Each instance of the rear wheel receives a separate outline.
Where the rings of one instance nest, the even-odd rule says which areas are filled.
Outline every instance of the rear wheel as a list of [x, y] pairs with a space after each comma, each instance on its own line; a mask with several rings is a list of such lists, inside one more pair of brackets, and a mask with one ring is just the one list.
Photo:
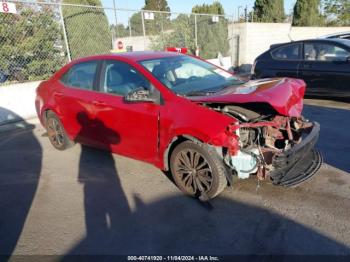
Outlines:
[[184, 193], [194, 197], [203, 197], [203, 199], [209, 199], [213, 198], [223, 191], [227, 184], [226, 173], [227, 172], [225, 167], [217, 152], [213, 149], [208, 147], [208, 146], [190, 141], [185, 141], [177, 146], [172, 153], [170, 160], [171, 173], [176, 184]]
[[74, 142], [69, 139], [59, 118], [51, 111], [47, 113], [46, 122], [46, 127], [48, 136], [51, 143], [56, 149], [60, 150], [64, 150], [74, 145]]

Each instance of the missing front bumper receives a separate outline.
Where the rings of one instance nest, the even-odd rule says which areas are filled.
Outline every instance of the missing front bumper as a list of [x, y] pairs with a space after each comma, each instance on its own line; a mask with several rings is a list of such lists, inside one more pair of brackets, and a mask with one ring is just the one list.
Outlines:
[[312, 129], [308, 135], [303, 139], [303, 141], [296, 145], [291, 149], [282, 153], [278, 154], [273, 157], [272, 163], [274, 170], [269, 174], [272, 180], [274, 185], [289, 186], [293, 186], [298, 184], [306, 180], [315, 174], [318, 170], [323, 162], [321, 154], [316, 150], [314, 148], [319, 136], [320, 129], [320, 125], [314, 121]]

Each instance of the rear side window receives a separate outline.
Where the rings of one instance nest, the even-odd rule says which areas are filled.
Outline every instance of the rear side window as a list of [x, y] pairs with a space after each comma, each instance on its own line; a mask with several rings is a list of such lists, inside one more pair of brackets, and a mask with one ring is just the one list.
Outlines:
[[271, 54], [274, 59], [281, 60], [297, 60], [301, 59], [301, 45], [299, 44], [293, 44], [281, 47], [280, 47], [272, 51]]
[[68, 72], [67, 72], [61, 77], [60, 81], [67, 86], [75, 87], [77, 88], [89, 90], [93, 90], [94, 79], [95, 77], [97, 66], [97, 61], [90, 61], [88, 62], [83, 62], [75, 65], [70, 68]]

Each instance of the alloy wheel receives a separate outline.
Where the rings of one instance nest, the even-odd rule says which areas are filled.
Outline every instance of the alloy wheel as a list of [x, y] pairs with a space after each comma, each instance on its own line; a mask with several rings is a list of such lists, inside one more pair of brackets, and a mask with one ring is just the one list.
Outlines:
[[49, 118], [47, 124], [47, 130], [50, 141], [57, 147], [61, 147], [63, 145], [64, 141], [64, 134], [63, 129], [61, 125], [57, 119], [53, 118]]
[[195, 195], [198, 191], [203, 192], [209, 191], [212, 185], [213, 181], [213, 177], [211, 168], [204, 156], [197, 151], [192, 149], [184, 149], [177, 154], [175, 159], [174, 168], [175, 174], [179, 181], [189, 194]]

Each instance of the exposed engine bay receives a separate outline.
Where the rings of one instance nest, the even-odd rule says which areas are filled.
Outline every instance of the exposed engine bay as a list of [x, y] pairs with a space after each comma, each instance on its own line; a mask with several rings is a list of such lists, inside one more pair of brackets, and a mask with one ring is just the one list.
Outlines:
[[315, 122], [310, 122], [302, 117], [292, 117], [280, 115], [266, 104], [246, 104], [234, 105], [206, 104], [213, 109], [237, 119], [238, 123], [230, 126], [228, 132], [236, 137], [238, 141], [238, 146], [230, 148], [223, 155], [224, 162], [236, 173], [239, 178], [247, 178], [251, 175], [257, 175], [258, 179], [262, 180], [269, 177], [274, 184], [289, 186], [296, 185], [310, 177], [318, 170], [322, 163], [322, 158], [319, 152], [314, 149], [314, 147], [319, 135], [319, 124]]

